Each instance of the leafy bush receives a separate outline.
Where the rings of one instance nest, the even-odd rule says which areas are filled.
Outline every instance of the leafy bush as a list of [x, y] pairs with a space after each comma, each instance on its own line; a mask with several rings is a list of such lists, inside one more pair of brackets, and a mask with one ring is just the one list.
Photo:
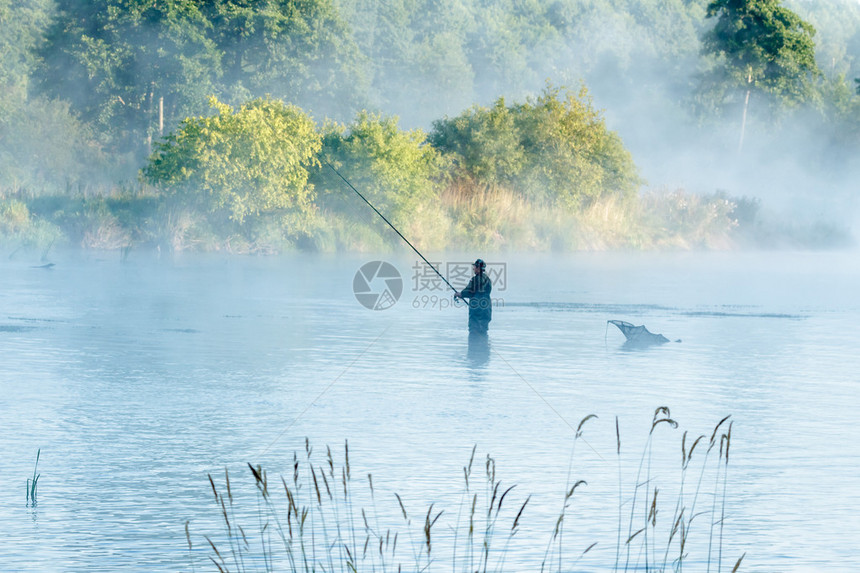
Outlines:
[[18, 247], [46, 248], [62, 237], [60, 230], [46, 221], [32, 216], [30, 210], [23, 201], [13, 198], [4, 198], [0, 194], [0, 243], [17, 243]]
[[600, 112], [594, 109], [587, 91], [584, 87], [576, 94], [549, 86], [538, 98], [508, 107], [501, 97], [491, 109], [477, 106], [452, 119], [448, 118], [435, 122], [430, 141], [436, 148], [452, 157], [455, 165], [455, 177], [473, 182], [479, 188], [508, 187], [529, 198], [577, 209], [603, 196], [612, 195], [631, 197], [640, 183], [630, 153], [626, 150], [617, 134], [608, 130]]
[[[398, 118], [372, 114], [363, 110], [350, 125], [330, 124], [324, 128], [323, 142], [324, 158], [336, 169], [390, 221], [403, 232], [424, 244], [437, 243], [444, 231], [445, 223], [441, 210], [432, 206], [438, 203], [439, 183], [444, 172], [443, 158], [434, 148], [426, 144], [426, 134], [420, 129], [405, 131], [398, 127]], [[340, 213], [347, 213], [360, 220], [364, 220], [388, 234], [381, 222], [333, 170], [324, 166], [313, 180], [320, 189], [320, 202], [324, 209]], [[392, 234], [394, 240], [401, 240]]]
[[71, 112], [69, 104], [63, 101], [38, 98], [13, 102], [6, 110], [0, 109], [0, 186], [15, 190], [26, 190], [30, 195], [62, 192], [66, 192], [71, 188], [108, 186], [111, 178], [118, 175], [119, 170], [115, 168], [127, 159], [117, 153], [108, 160], [89, 125], [82, 122]]
[[[315, 155], [320, 150], [321, 142], [312, 119], [297, 107], [269, 99], [256, 99], [243, 105], [238, 111], [212, 97], [209, 104], [218, 112], [215, 116], [190, 118], [182, 122], [178, 131], [169, 135], [163, 143], [158, 143], [143, 172], [145, 179], [161, 188], [181, 205], [225, 215], [240, 225], [250, 216], [279, 211], [291, 211], [304, 215], [295, 220], [301, 222], [310, 219], [314, 211], [313, 188], [308, 182], [308, 168], [316, 163]], [[303, 229], [295, 228], [299, 234]]]
[[733, 231], [738, 225], [737, 219], [733, 218], [736, 208], [736, 203], [723, 193], [716, 193], [712, 195], [698, 195], [689, 193], [680, 188], [673, 191], [662, 191], [649, 193], [643, 196], [641, 202], [641, 222], [647, 229], [647, 233], [655, 247], [686, 248], [697, 247], [719, 248], [731, 245]]
[[29, 227], [30, 223], [30, 214], [26, 205], [21, 201], [14, 199], [0, 201], [0, 236], [18, 235]]

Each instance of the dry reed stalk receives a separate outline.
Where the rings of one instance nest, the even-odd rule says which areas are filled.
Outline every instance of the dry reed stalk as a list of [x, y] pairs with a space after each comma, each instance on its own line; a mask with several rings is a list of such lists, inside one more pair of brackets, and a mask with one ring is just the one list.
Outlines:
[[[246, 563], [245, 555], [251, 556], [249, 539], [236, 518], [234, 486], [226, 469], [224, 474], [225, 492], [221, 494], [211, 475], [207, 475], [230, 549], [227, 553], [206, 536], [214, 556], [209, 559], [219, 571], [245, 571], [249, 565], [262, 565], [266, 571], [273, 570], [282, 551], [290, 571], [374, 571], [403, 570], [404, 563], [397, 559], [398, 531], [381, 531], [375, 505], [375, 488], [372, 474], [367, 473], [367, 486], [374, 504], [374, 516], [355, 504], [348, 468], [348, 443], [344, 447], [343, 467], [336, 468], [330, 447], [326, 449], [326, 464], [313, 465], [312, 448], [306, 439], [307, 462], [302, 471], [294, 454], [292, 485], [281, 477], [286, 504], [286, 524], [279, 517], [284, 508], [276, 507], [263, 467], [247, 464], [257, 489], [260, 536], [261, 561]], [[623, 494], [620, 423], [617, 417], [615, 425], [619, 480], [619, 517], [615, 570], [619, 569], [622, 546], [626, 552], [625, 570], [642, 567], [655, 571], [667, 571], [669, 551], [677, 546], [679, 556], [670, 566], [681, 572], [686, 560], [691, 521], [706, 513], [695, 514], [698, 486], [690, 508], [684, 504], [684, 486], [692, 459], [705, 436], [700, 436], [691, 443], [686, 431], [681, 438], [682, 462], [679, 493], [667, 532], [662, 566], [656, 555], [662, 531], [658, 523], [661, 502], [666, 505], [666, 489], [658, 486], [652, 474], [652, 456], [656, 449], [656, 428], [666, 425], [677, 427], [667, 407], [656, 408], [634, 482], [626, 540], [622, 545]], [[463, 467], [464, 487], [454, 533], [453, 572], [503, 572], [512, 538], [520, 530], [524, 512], [532, 496], [509, 512], [515, 515], [510, 529], [498, 530], [503, 508], [516, 486], [504, 486], [497, 476], [496, 459], [486, 456], [484, 495], [474, 483], [472, 472], [476, 451], [474, 446], [468, 464]], [[541, 564], [542, 571], [567, 571], [599, 545], [593, 542], [580, 552], [571, 555], [565, 529], [574, 499], [586, 481], [574, 478], [573, 467], [577, 441], [582, 438], [585, 423], [596, 416], [590, 415], [583, 418], [575, 432], [561, 509]], [[708, 569], [714, 559], [720, 571], [727, 490], [726, 476], [732, 424], [723, 432], [727, 416], [715, 428], [699, 474], [699, 486], [710, 464], [710, 453], [719, 454], [720, 465], [716, 469], [707, 555]], [[412, 524], [402, 496], [394, 493], [410, 539], [415, 570], [428, 570], [440, 556], [438, 536], [433, 534], [445, 512], [431, 503], [424, 516], [421, 539], [412, 540]], [[333, 493], [331, 479], [340, 468], [344, 490], [343, 498]], [[466, 533], [465, 553], [457, 554], [457, 535]], [[720, 479], [723, 497], [720, 517], [715, 510]], [[468, 530], [459, 526], [464, 511], [468, 511]], [[186, 522], [186, 539], [192, 556], [192, 539]], [[477, 506], [480, 497], [485, 505]], [[644, 487], [645, 495], [637, 493]]]
[[621, 540], [622, 516], [623, 495], [622, 480], [621, 455], [621, 449], [620, 426], [617, 415], [615, 420], [616, 434], [616, 445], [618, 476], [618, 519], [615, 563], [613, 571], [617, 571], [620, 562]]

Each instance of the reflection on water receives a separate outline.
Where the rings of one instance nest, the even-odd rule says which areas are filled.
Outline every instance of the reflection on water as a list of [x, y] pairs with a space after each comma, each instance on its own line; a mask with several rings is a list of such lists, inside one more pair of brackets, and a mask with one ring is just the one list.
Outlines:
[[490, 346], [489, 335], [485, 333], [470, 332], [468, 336], [468, 345], [467, 358], [471, 368], [482, 368], [487, 366], [490, 358]]
[[[0, 570], [140, 571], [191, 570], [183, 525], [189, 520], [195, 544], [191, 559], [198, 570], [207, 568], [204, 535], [219, 531], [219, 509], [213, 506], [206, 474], [236, 476], [236, 492], [248, 485], [247, 518], [254, 524], [256, 507], [246, 463], [261, 463], [274, 475], [290, 475], [293, 451], [303, 452], [306, 435], [319, 450], [349, 441], [355, 476], [372, 473], [381, 512], [389, 500], [394, 521], [400, 519], [393, 491], [416, 516], [433, 503], [446, 511], [438, 527], [443, 532], [459, 511], [464, 467], [477, 443], [477, 468], [490, 453], [506, 486], [512, 484], [511, 508], [532, 494], [515, 550], [506, 560], [511, 570], [534, 570], [556, 522], [571, 462], [572, 439], [579, 420], [593, 413], [574, 457], [572, 474], [589, 485], [576, 491], [573, 520], [564, 535], [576, 554], [598, 542], [579, 562], [583, 570], [604, 570], [614, 564], [617, 505], [616, 415], [622, 437], [621, 474], [634, 479], [655, 406], [668, 405], [683, 429], [660, 428], [666, 461], [655, 448], [652, 470], [665, 479], [675, 475], [681, 432], [710, 435], [714, 423], [730, 413], [734, 422], [723, 552], [733, 562], [746, 551], [743, 571], [857, 570], [860, 550], [838, 540], [860, 537], [855, 508], [860, 506], [860, 430], [856, 424], [860, 266], [856, 254], [678, 254], [655, 256], [583, 254], [552, 258], [553, 281], [540, 274], [548, 265], [540, 256], [509, 260], [504, 304], [494, 314], [490, 338], [467, 337], [464, 308], [413, 309], [409, 292], [389, 311], [369, 311], [356, 302], [351, 289], [355, 271], [372, 257], [231, 258], [196, 256], [151, 261], [61, 258], [49, 273], [6, 258], [0, 260], [0, 417], [4, 455], [0, 460], [0, 517], [6, 542], [0, 545]], [[609, 319], [625, 320], [684, 343], [671, 342], [642, 352], [626, 352], [622, 333], [605, 329]], [[25, 505], [24, 484], [41, 447], [38, 513]], [[392, 260], [406, 277], [414, 261]]]

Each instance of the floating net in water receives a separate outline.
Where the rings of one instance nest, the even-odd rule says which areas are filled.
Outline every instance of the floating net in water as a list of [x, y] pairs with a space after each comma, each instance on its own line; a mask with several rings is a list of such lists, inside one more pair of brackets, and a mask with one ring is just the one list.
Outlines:
[[628, 343], [637, 344], [660, 344], [668, 342], [670, 340], [661, 334], [650, 333], [644, 325], [637, 326], [625, 321], [617, 320], [610, 320], [606, 322], [613, 324], [618, 327], [620, 331], [624, 334]]

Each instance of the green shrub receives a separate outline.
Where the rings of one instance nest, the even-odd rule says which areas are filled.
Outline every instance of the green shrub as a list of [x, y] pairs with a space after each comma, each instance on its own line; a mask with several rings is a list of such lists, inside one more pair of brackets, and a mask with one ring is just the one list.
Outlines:
[[16, 244], [21, 247], [44, 249], [62, 239], [62, 232], [55, 226], [39, 217], [33, 217], [27, 205], [19, 199], [11, 198], [0, 198], [0, 243]]
[[680, 188], [672, 191], [660, 191], [648, 193], [642, 197], [640, 219], [647, 235], [651, 237], [652, 247], [687, 248], [725, 248], [731, 246], [733, 232], [738, 222], [732, 217], [737, 205], [724, 194], [700, 195], [689, 193]]
[[0, 200], [0, 236], [16, 236], [28, 229], [31, 223], [30, 218], [30, 213], [26, 205], [19, 200], [13, 199]]
[[315, 155], [320, 149], [320, 137], [311, 118], [297, 107], [276, 100], [257, 99], [242, 105], [238, 111], [212, 97], [210, 104], [217, 112], [215, 116], [190, 118], [183, 121], [178, 131], [168, 136], [164, 142], [158, 144], [142, 174], [146, 180], [162, 189], [175, 200], [194, 209], [242, 224], [247, 217], [280, 211], [292, 211], [306, 216], [295, 219], [300, 224], [306, 222], [314, 211], [312, 186], [308, 185], [309, 167], [315, 164]]
[[429, 139], [436, 148], [451, 157], [455, 166], [454, 177], [472, 182], [476, 189], [506, 187], [516, 191], [529, 199], [561, 205], [575, 210], [601, 197], [612, 195], [632, 196], [640, 182], [630, 154], [624, 147], [618, 135], [608, 130], [600, 112], [594, 109], [589, 95], [584, 87], [576, 94], [549, 86], [538, 98], [509, 106], [500, 98], [492, 108], [474, 107], [457, 117], [435, 122]]
[[[419, 244], [430, 246], [444, 240], [446, 223], [438, 204], [440, 185], [444, 165], [443, 158], [434, 148], [426, 144], [426, 134], [420, 129], [405, 131], [399, 128], [397, 118], [377, 115], [362, 111], [350, 125], [329, 124], [323, 128], [323, 156], [343, 176], [398, 229]], [[401, 241], [364, 203], [330, 167], [324, 165], [312, 180], [320, 192], [320, 204], [325, 211], [337, 213], [359, 221], [364, 221], [392, 242]]]

